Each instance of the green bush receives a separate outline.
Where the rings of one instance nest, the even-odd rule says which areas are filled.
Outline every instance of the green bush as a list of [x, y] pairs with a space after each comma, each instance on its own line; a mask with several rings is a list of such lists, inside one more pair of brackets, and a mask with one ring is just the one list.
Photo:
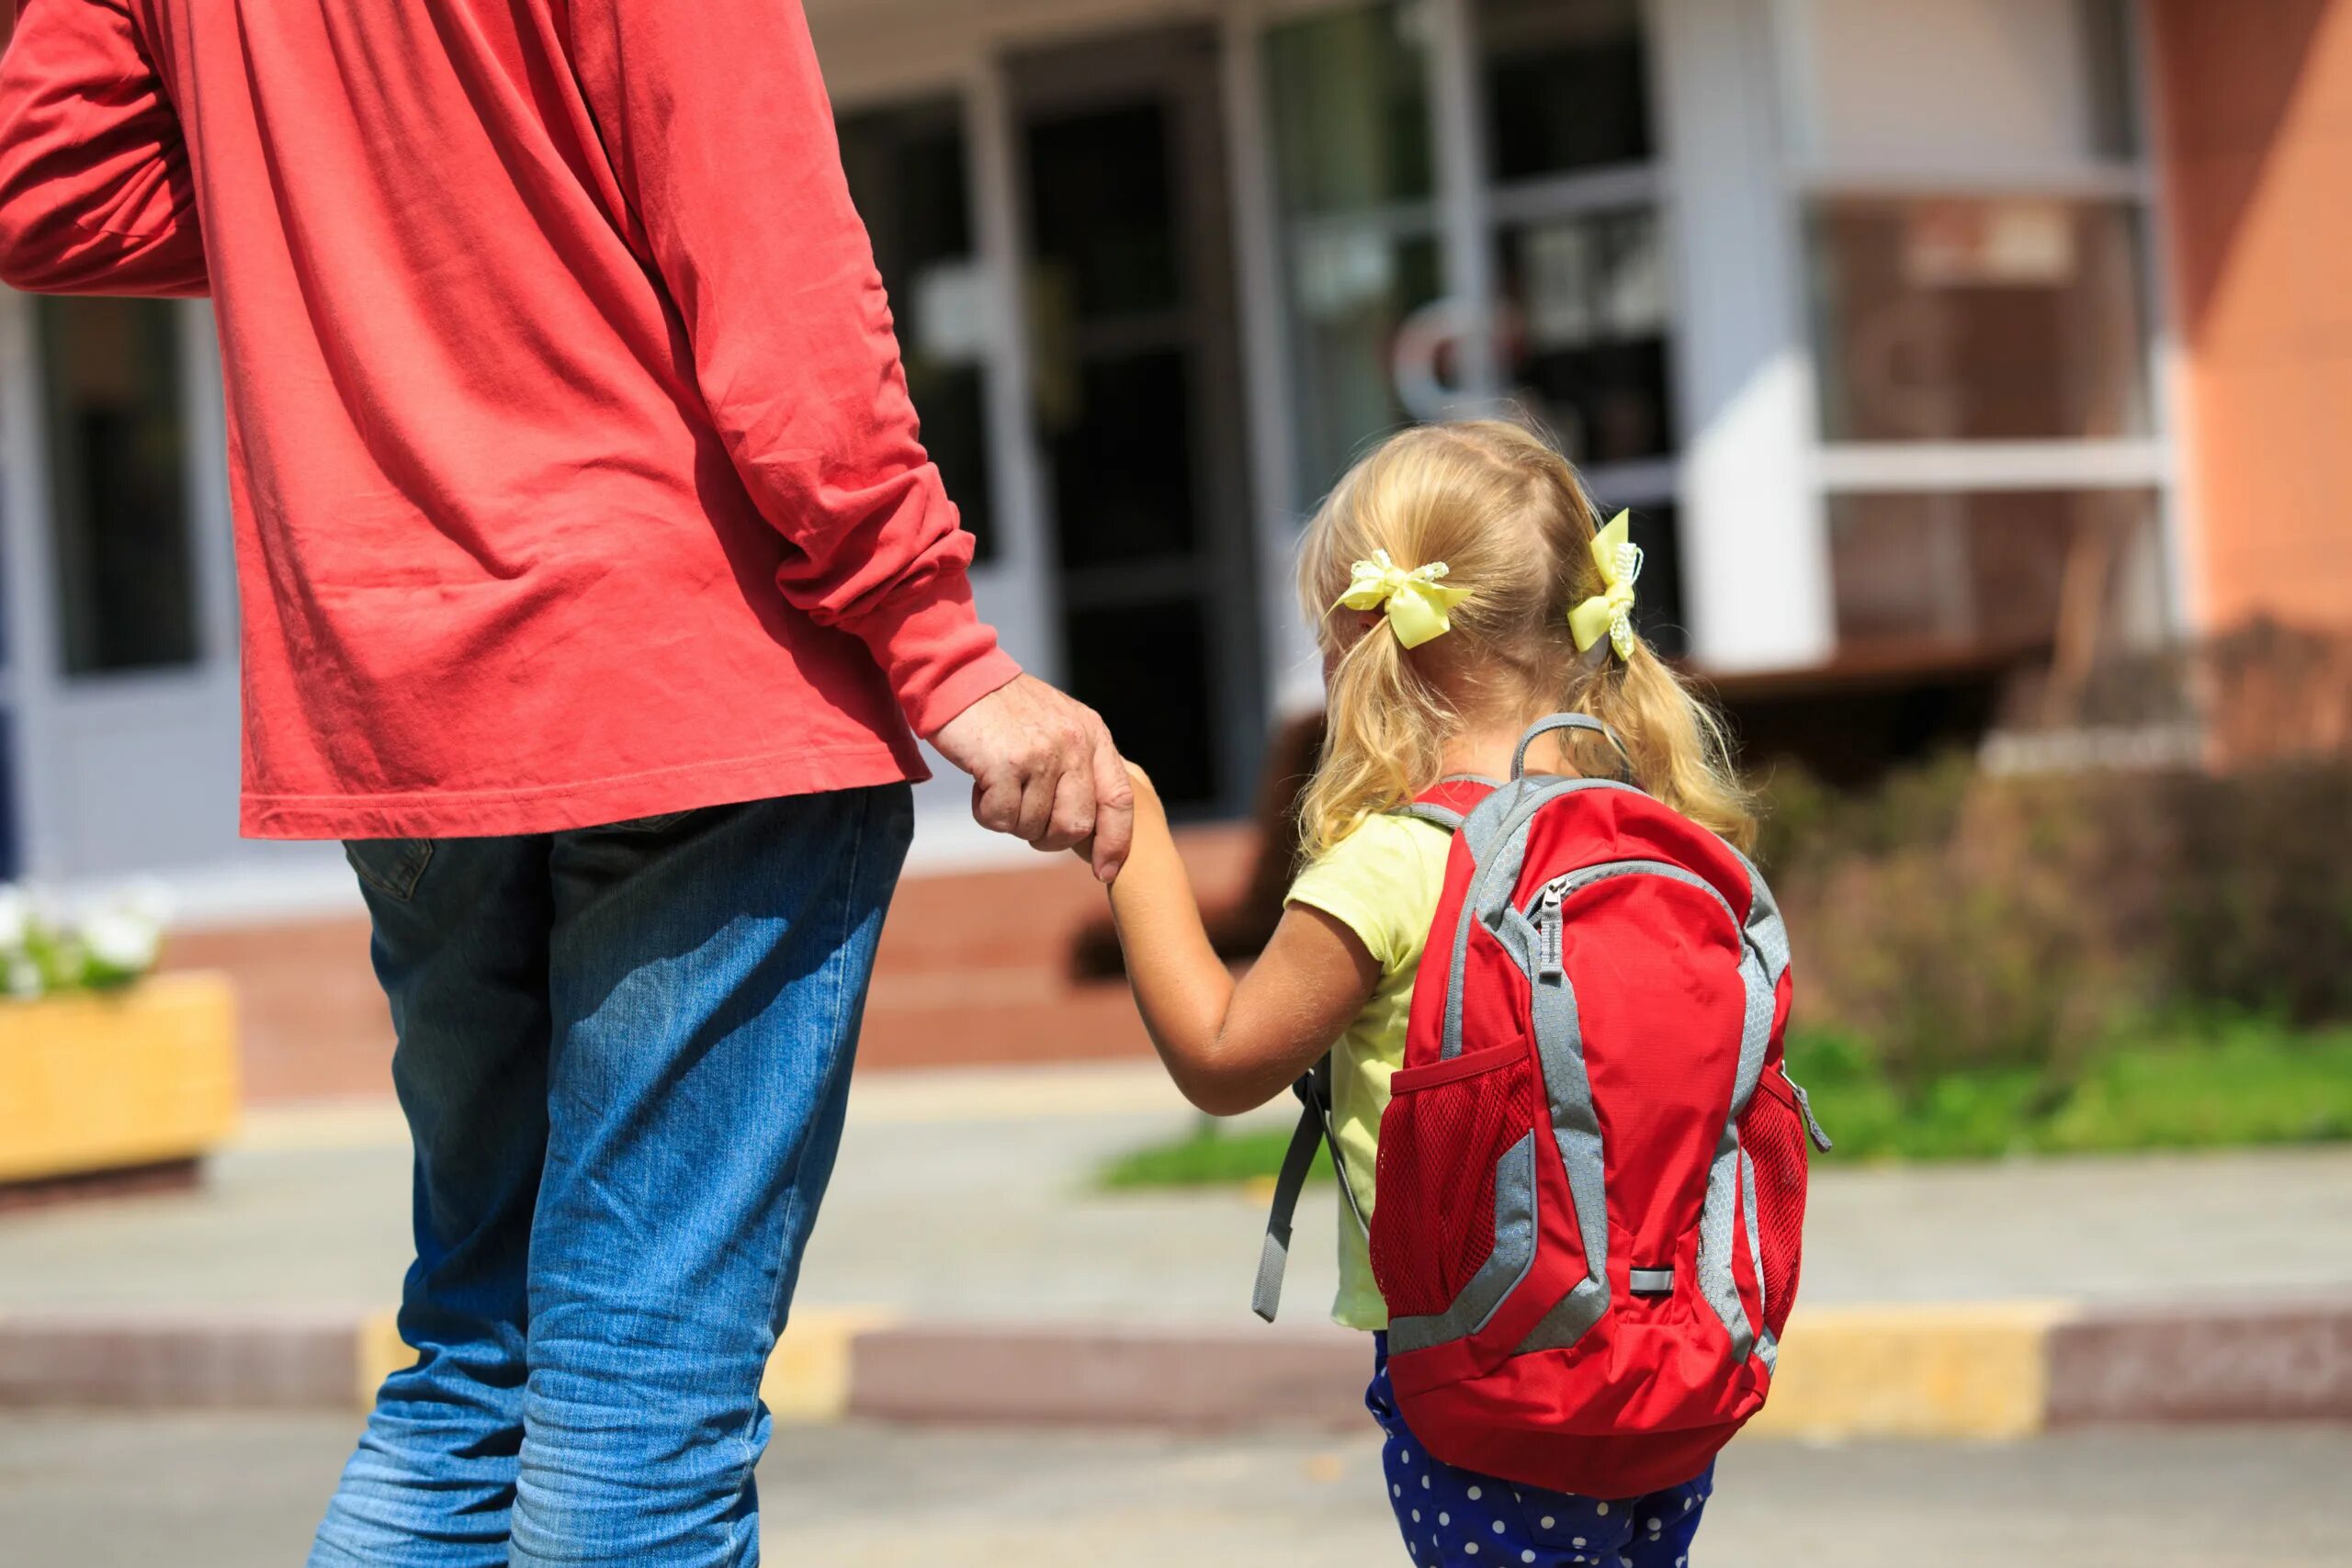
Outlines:
[[2029, 1068], [2063, 1086], [2081, 1054], [2137, 1018], [2215, 1008], [2274, 1015], [2301, 1027], [2352, 1019], [2352, 763], [2335, 758], [2265, 761], [2224, 773], [2092, 773], [2030, 779], [1987, 777], [1956, 758], [1901, 773], [1868, 795], [1837, 795], [1799, 775], [1776, 778], [1769, 794], [1774, 818], [1764, 850], [1798, 955], [1801, 1021], [1869, 1040], [1886, 1077], [1905, 1093], [1955, 1072]]
[[2279, 1013], [2302, 1023], [2352, 1019], [2352, 766], [2339, 760], [2294, 760], [2227, 774], [2185, 776], [2166, 782], [2173, 865], [2163, 912], [2166, 985], [2183, 998]]
[[1769, 863], [1798, 955], [1800, 1021], [1870, 1041], [1883, 1075], [1906, 1093], [1956, 1071], [2047, 1066], [2084, 1049], [2119, 1010], [2152, 1001], [2143, 954], [2118, 940], [2105, 889], [2132, 880], [2115, 863], [2120, 847], [2078, 784], [2000, 784], [1983, 779], [1964, 761], [1950, 759], [1896, 777], [1872, 795], [1841, 798], [1799, 778], [1779, 782], [1771, 796], [1777, 818]]

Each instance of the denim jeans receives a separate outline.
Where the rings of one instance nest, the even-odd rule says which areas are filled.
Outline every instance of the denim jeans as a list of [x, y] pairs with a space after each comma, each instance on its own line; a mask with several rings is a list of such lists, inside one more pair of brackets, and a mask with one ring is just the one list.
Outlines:
[[311, 1563], [394, 1568], [503, 1564], [735, 1565], [759, 1559], [753, 1467], [770, 1433], [758, 1389], [838, 1147], [854, 1044], [882, 919], [911, 834], [911, 792], [897, 784], [725, 807], [591, 829], [499, 839], [354, 841], [347, 848], [373, 917], [373, 957], [396, 1027], [393, 1078], [413, 1135], [415, 1259], [405, 1282], [399, 1328], [419, 1360], [387, 1379], [316, 1539]]

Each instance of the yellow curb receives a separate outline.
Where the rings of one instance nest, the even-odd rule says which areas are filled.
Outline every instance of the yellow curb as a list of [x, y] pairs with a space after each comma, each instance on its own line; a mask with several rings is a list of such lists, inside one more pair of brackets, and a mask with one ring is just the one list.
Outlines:
[[879, 1308], [808, 1308], [795, 1311], [767, 1365], [760, 1393], [778, 1422], [821, 1423], [837, 1419], [846, 1411], [851, 1389], [852, 1346], [858, 1335], [891, 1325], [901, 1314]]
[[[808, 1308], [795, 1312], [765, 1370], [760, 1392], [777, 1421], [820, 1423], [839, 1418], [846, 1408], [850, 1391], [852, 1343], [858, 1335], [895, 1324], [902, 1314], [877, 1308]], [[355, 1349], [356, 1393], [361, 1410], [371, 1408], [379, 1386], [390, 1374], [414, 1365], [417, 1353], [399, 1337], [396, 1312], [385, 1311], [367, 1317], [357, 1330]]]
[[1759, 1435], [1821, 1439], [1860, 1438], [2017, 1438], [2041, 1431], [2046, 1415], [2049, 1332], [2077, 1314], [2071, 1303], [2027, 1301], [1799, 1310], [1788, 1328], [1766, 1407], [1747, 1429]]
[[355, 1350], [355, 1389], [359, 1406], [364, 1412], [373, 1407], [379, 1387], [390, 1374], [416, 1364], [417, 1352], [401, 1340], [397, 1325], [397, 1312], [389, 1310], [369, 1315], [358, 1327]]

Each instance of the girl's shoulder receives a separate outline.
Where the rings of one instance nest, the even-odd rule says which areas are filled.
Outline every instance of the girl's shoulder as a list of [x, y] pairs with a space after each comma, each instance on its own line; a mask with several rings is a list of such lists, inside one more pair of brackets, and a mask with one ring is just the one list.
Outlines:
[[1416, 818], [1385, 813], [1370, 816], [1335, 845], [1308, 863], [1303, 874], [1321, 871], [1383, 872], [1419, 879], [1433, 872], [1441, 881], [1452, 842], [1447, 830]]
[[1370, 815], [1336, 848], [1365, 854], [1387, 854], [1417, 859], [1427, 859], [1433, 853], [1442, 861], [1450, 848], [1452, 835], [1447, 830], [1419, 818], [1391, 812]]
[[1444, 829], [1415, 818], [1381, 814], [1367, 818], [1341, 840], [1309, 863], [1295, 878], [1286, 901], [1320, 908], [1349, 925], [1386, 969], [1416, 961], [1442, 892], [1451, 837]]

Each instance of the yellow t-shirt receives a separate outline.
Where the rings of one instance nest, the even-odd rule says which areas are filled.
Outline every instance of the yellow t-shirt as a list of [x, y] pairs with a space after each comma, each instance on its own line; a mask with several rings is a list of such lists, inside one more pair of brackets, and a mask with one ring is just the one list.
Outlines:
[[[1371, 998], [1334, 1047], [1332, 1096], [1335, 1130], [1352, 1188], [1367, 1220], [1374, 1212], [1377, 1139], [1381, 1117], [1390, 1099], [1389, 1078], [1402, 1064], [1415, 977], [1442, 889], [1452, 838], [1436, 826], [1408, 818], [1375, 816], [1300, 873], [1287, 900], [1318, 908], [1350, 927], [1381, 967], [1381, 977]], [[1340, 1212], [1340, 1283], [1332, 1317], [1343, 1326], [1377, 1331], [1387, 1327], [1387, 1312], [1372, 1273], [1367, 1241], [1342, 1201]]]

